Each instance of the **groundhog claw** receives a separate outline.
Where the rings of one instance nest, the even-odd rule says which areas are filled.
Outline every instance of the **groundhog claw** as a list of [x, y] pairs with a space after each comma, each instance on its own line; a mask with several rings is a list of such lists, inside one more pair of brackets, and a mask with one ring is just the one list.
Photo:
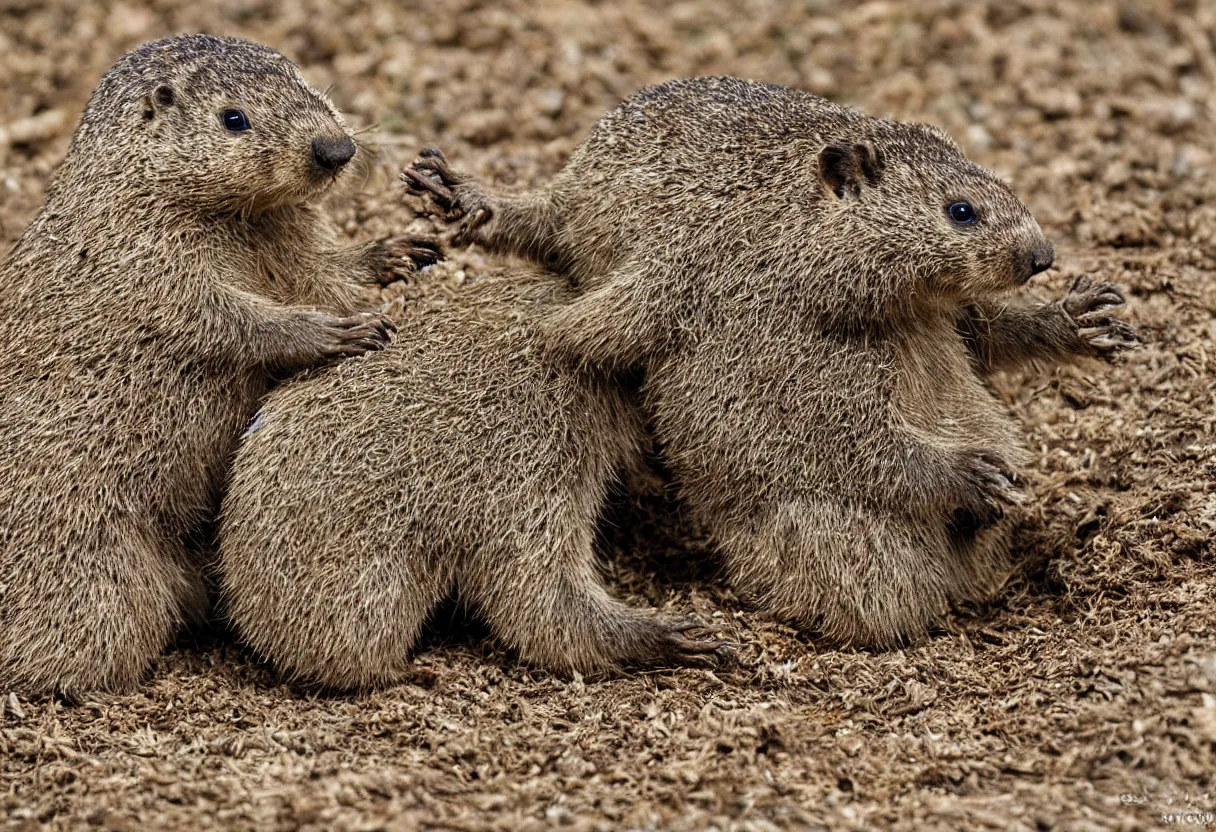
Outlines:
[[450, 185], [462, 184], [465, 178], [453, 170], [441, 150], [436, 145], [428, 145], [422, 149], [412, 166], [437, 177], [445, 184]]
[[432, 265], [442, 260], [444, 256], [437, 239], [416, 236], [389, 238], [378, 242], [373, 251], [373, 274], [375, 282], [383, 286], [399, 280], [411, 277], [424, 267]]
[[1019, 477], [1005, 461], [994, 455], [986, 453], [980, 453], [970, 460], [967, 470], [967, 477], [974, 491], [975, 505], [965, 506], [982, 525], [1003, 517], [1007, 507], [1019, 504], [1024, 499], [1024, 494], [1018, 487]]
[[1117, 286], [1109, 282], [1094, 283], [1087, 277], [1083, 275], [1075, 279], [1062, 303], [1066, 313], [1079, 323], [1081, 318], [1108, 310], [1125, 303], [1125, 296]]
[[409, 241], [408, 245], [401, 250], [404, 255], [415, 267], [420, 268], [435, 264], [443, 259], [443, 254], [437, 242], [430, 240], [414, 239]]
[[455, 216], [450, 216], [455, 210], [456, 197], [452, 190], [446, 186], [442, 182], [422, 171], [415, 168], [416, 162], [402, 171], [400, 178], [410, 192], [419, 195], [429, 195], [438, 206], [452, 219], [459, 218], [459, 213]]
[[1066, 297], [1061, 302], [1064, 311], [1078, 327], [1078, 336], [1084, 345], [1097, 355], [1107, 357], [1142, 343], [1141, 339], [1134, 326], [1110, 314], [1110, 310], [1125, 303], [1125, 297], [1118, 287], [1109, 282], [1093, 283], [1088, 277], [1079, 276], [1073, 282]]
[[671, 666], [697, 666], [711, 669], [721, 667], [730, 661], [731, 655], [730, 650], [735, 645], [723, 640], [701, 640], [691, 639], [679, 632], [673, 631], [667, 635], [661, 653], [661, 663]]
[[485, 205], [477, 205], [460, 224], [452, 237], [452, 245], [461, 246], [473, 241], [471, 237], [473, 231], [489, 222], [493, 215], [492, 209]]
[[442, 208], [450, 214], [457, 212], [448, 219], [455, 219], [464, 214], [462, 209], [457, 204], [456, 186], [464, 184], [468, 178], [453, 171], [442, 152], [436, 146], [428, 146], [422, 150], [417, 158], [403, 170], [401, 178], [412, 192], [421, 195], [429, 193]]
[[694, 629], [707, 629], [703, 623], [689, 619], [680, 621], [671, 621], [661, 618], [651, 618], [646, 620], [617, 661], [621, 666], [636, 669], [672, 668], [690, 666], [712, 668], [721, 667], [731, 660], [731, 650], [735, 645], [723, 640], [707, 640], [690, 638], [684, 633]]
[[330, 341], [322, 349], [326, 357], [351, 357], [370, 351], [382, 349], [390, 343], [397, 328], [393, 321], [385, 316], [373, 312], [342, 318], [333, 318], [329, 321]]
[[466, 233], [484, 224], [490, 220], [493, 215], [488, 206], [481, 205], [475, 208], [462, 229]]
[[1077, 322], [1082, 325], [1078, 332], [1079, 337], [1090, 348], [1100, 355], [1109, 356], [1141, 344], [1142, 340], [1134, 326], [1120, 319], [1111, 317], [1101, 318], [1094, 316], [1085, 316], [1086, 319]]

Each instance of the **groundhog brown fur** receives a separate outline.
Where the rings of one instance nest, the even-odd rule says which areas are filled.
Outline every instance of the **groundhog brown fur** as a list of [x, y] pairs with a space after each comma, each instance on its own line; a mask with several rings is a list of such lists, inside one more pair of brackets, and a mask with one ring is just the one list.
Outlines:
[[1115, 286], [1080, 280], [1060, 303], [1014, 303], [1005, 295], [1053, 263], [1054, 249], [1022, 202], [998, 179], [966, 158], [950, 137], [926, 125], [869, 117], [805, 92], [730, 78], [671, 81], [642, 90], [601, 120], [548, 187], [512, 196], [490, 194], [431, 149], [403, 174], [414, 190], [431, 195], [458, 225], [455, 240], [531, 257], [567, 275], [579, 297], [549, 315], [543, 327], [546, 349], [598, 367], [643, 370], [642, 406], [683, 499], [712, 531], [734, 586], [763, 608], [844, 645], [891, 646], [920, 638], [951, 601], [986, 596], [1005, 566], [1009, 522], [1004, 509], [1019, 499], [1016, 470], [1026, 459], [1017, 426], [986, 385], [984, 375], [998, 368], [1112, 352], [1136, 342], [1134, 329], [1108, 312], [1124, 300]]
[[316, 203], [343, 177], [357, 146], [327, 97], [308, 86], [292, 63], [270, 48], [242, 40], [198, 35], [147, 43], [122, 57], [103, 77], [88, 103], [65, 158], [48, 186], [45, 204], [0, 266], [0, 475], [0, 691], [79, 693], [130, 688], [183, 622], [204, 616], [207, 605], [201, 554], [187, 547], [214, 514], [227, 460], [271, 380], [302, 368], [384, 347], [394, 327], [385, 317], [355, 313], [359, 283], [382, 281], [437, 256], [434, 249], [400, 240], [344, 247]]
[[398, 682], [409, 670], [412, 648], [428, 613], [451, 592], [481, 615], [495, 635], [527, 661], [561, 672], [606, 673], [621, 668], [717, 660], [718, 644], [683, 636], [689, 624], [670, 621], [610, 598], [597, 573], [594, 556], [597, 521], [608, 493], [623, 471], [640, 469], [644, 432], [628, 392], [595, 370], [549, 359], [537, 340], [537, 318], [569, 302], [569, 291], [554, 276], [527, 271], [485, 281], [423, 302], [402, 321], [404, 334], [382, 353], [308, 374], [276, 389], [266, 399], [233, 463], [220, 526], [220, 572], [226, 609], [235, 628], [251, 646], [289, 676], [335, 688], [367, 688]]

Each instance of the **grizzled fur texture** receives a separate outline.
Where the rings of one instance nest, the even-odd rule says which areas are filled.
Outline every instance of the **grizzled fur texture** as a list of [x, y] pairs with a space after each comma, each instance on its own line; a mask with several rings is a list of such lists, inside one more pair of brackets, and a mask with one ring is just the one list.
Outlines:
[[[341, 176], [340, 158], [355, 151], [349, 131], [327, 99], [304, 82], [294, 65], [270, 48], [237, 39], [189, 35], [147, 44], [122, 57], [100, 80], [73, 138], [69, 152], [49, 186], [45, 205], [0, 266], [0, 566], [0, 690], [79, 692], [130, 688], [182, 622], [205, 615], [206, 595], [199, 556], [186, 545], [214, 514], [227, 460], [272, 378], [323, 362], [384, 347], [394, 326], [385, 318], [354, 314], [360, 282], [380, 281], [415, 255], [425, 260], [436, 253], [399, 243], [343, 248], [316, 203]], [[231, 133], [220, 118], [231, 107], [244, 110], [250, 129]], [[331, 151], [324, 166], [317, 162], [316, 142]]]
[[[567, 274], [581, 295], [548, 317], [546, 348], [593, 366], [644, 370], [643, 406], [686, 503], [707, 523], [718, 542], [735, 587], [764, 608], [844, 644], [887, 646], [918, 638], [952, 600], [985, 596], [1002, 568], [1007, 536], [1006, 506], [1019, 498], [1015, 470], [1025, 459], [1017, 427], [986, 386], [982, 375], [999, 367], [1106, 352], [1135, 342], [1134, 330], [1106, 312], [1123, 298], [1113, 286], [1080, 281], [1062, 303], [1013, 304], [1003, 296], [1051, 264], [1055, 252], [1022, 202], [997, 178], [966, 159], [952, 140], [932, 127], [868, 117], [806, 93], [729, 78], [672, 81], [643, 90], [601, 120], [549, 187], [516, 196], [492, 196], [430, 149], [403, 176], [461, 221], [455, 239], [529, 256]], [[974, 208], [975, 222], [953, 221], [948, 206], [965, 201]]]
[[335, 688], [360, 688], [392, 683], [407, 674], [412, 647], [431, 608], [454, 591], [484, 617], [493, 633], [527, 660], [558, 671], [607, 672], [620, 667], [711, 661], [719, 645], [685, 638], [685, 627], [610, 598], [597, 575], [593, 548], [600, 509], [620, 473], [638, 467], [644, 432], [628, 395], [593, 370], [546, 358], [537, 341], [536, 319], [571, 299], [551, 275], [522, 274], [469, 287], [449, 302], [432, 298], [404, 322], [410, 335], [369, 359], [344, 363], [282, 386], [269, 395], [235, 460], [221, 515], [220, 566], [227, 609], [240, 635], [287, 674]]

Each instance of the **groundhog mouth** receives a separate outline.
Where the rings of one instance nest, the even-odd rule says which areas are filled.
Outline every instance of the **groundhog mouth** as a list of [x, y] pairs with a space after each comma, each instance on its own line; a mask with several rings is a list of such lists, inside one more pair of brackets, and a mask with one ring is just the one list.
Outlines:
[[301, 204], [311, 202], [325, 197], [343, 177], [343, 170], [333, 171], [318, 171], [311, 165], [302, 178], [296, 180], [294, 185], [287, 188], [278, 199], [272, 199], [277, 204]]
[[322, 143], [322, 140], [314, 140], [308, 163], [307, 182], [302, 198], [304, 201], [321, 196], [334, 187], [352, 167], [351, 163], [355, 156], [355, 145], [352, 139], [345, 138], [337, 142], [340, 146], [335, 150], [330, 146], [334, 140], [326, 140], [330, 145]]
[[309, 184], [309, 189], [310, 193], [323, 193], [333, 187], [338, 181], [341, 175], [341, 171], [333, 172], [319, 172], [315, 171], [310, 171]]

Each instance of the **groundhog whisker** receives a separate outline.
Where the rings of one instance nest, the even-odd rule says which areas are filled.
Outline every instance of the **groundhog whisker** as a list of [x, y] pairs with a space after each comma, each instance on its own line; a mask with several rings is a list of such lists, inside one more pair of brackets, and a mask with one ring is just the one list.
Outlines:
[[357, 189], [361, 192], [366, 189], [374, 174], [376, 161], [380, 154], [375, 148], [356, 141], [358, 152], [352, 163], [353, 167], [350, 179], [358, 181]]
[[[369, 164], [379, 159], [384, 154], [375, 143], [364, 143], [357, 140], [357, 144], [360, 150], [360, 156], [363, 156], [362, 162]], [[355, 159], [359, 162], [359, 156]]]

